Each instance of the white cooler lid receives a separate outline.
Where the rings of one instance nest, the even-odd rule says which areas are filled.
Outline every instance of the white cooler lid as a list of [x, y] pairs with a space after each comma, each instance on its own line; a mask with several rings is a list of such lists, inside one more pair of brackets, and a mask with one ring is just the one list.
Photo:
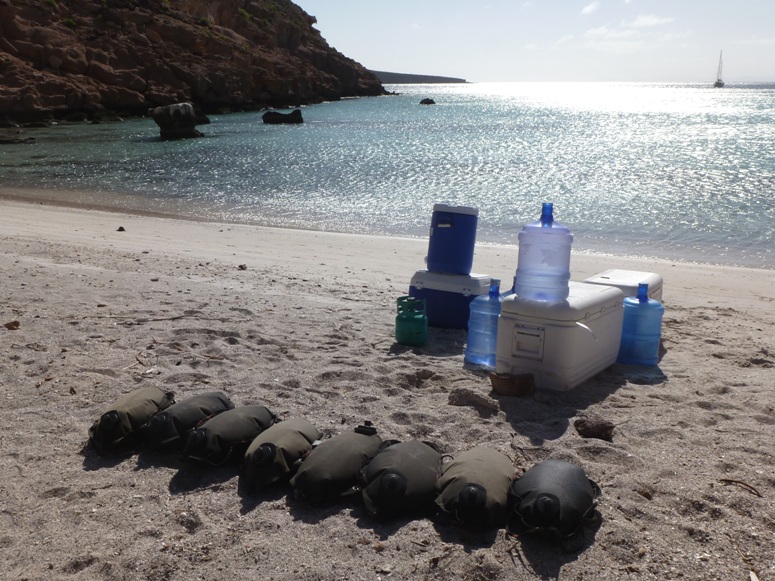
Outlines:
[[663, 281], [661, 276], [657, 273], [617, 269], [610, 269], [583, 280], [583, 282], [606, 285], [618, 286], [620, 288], [625, 287], [629, 290], [632, 289], [631, 295], [637, 295], [637, 290], [640, 283], [648, 283], [650, 294], [654, 290], [662, 287]]
[[489, 275], [472, 273], [469, 275], [462, 275], [438, 273], [425, 270], [419, 270], [413, 276], [409, 285], [419, 289], [430, 289], [463, 294], [464, 295], [479, 295], [488, 293], [492, 277]]
[[582, 320], [591, 316], [602, 313], [614, 308], [622, 308], [624, 294], [618, 287], [570, 281], [569, 286], [570, 294], [566, 300], [554, 302], [533, 300], [511, 295], [505, 298], [502, 303], [502, 313], [511, 313], [525, 317], [531, 317], [546, 320], [574, 322]]

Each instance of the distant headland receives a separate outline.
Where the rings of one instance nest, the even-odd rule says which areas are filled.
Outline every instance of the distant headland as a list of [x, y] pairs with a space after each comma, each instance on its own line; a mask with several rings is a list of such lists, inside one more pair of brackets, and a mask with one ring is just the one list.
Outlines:
[[440, 76], [400, 73], [371, 70], [371, 72], [378, 77], [382, 84], [435, 84], [458, 83], [467, 83], [466, 79]]

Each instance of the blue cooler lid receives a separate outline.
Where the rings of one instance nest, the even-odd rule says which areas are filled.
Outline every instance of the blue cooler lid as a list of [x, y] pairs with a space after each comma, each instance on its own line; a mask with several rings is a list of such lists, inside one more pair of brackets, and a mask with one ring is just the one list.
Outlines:
[[473, 273], [466, 275], [447, 274], [434, 272], [430, 272], [426, 270], [419, 270], [413, 276], [409, 286], [419, 289], [429, 289], [461, 294], [464, 296], [472, 296], [485, 295], [489, 293], [491, 279], [491, 275]]
[[479, 209], [475, 207], [459, 206], [454, 206], [442, 203], [434, 204], [433, 211], [436, 212], [441, 212], [461, 214], [467, 215], [478, 216]]

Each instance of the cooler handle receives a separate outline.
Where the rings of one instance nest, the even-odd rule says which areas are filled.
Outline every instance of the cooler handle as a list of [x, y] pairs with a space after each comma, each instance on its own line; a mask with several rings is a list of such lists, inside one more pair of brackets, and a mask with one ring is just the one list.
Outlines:
[[591, 328], [586, 325], [582, 323], [577, 321], [576, 324], [582, 328], [590, 333], [594, 338], [596, 342], [600, 342], [597, 336]]
[[436, 227], [443, 228], [450, 228], [453, 226], [452, 221], [452, 215], [448, 213], [439, 214], [436, 222]]

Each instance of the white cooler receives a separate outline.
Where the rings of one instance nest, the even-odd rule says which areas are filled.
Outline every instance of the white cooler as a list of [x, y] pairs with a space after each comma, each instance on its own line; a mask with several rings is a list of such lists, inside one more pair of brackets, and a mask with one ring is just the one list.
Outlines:
[[623, 292], [616, 287], [570, 281], [570, 295], [565, 301], [555, 302], [534, 301], [513, 295], [504, 298], [499, 319], [496, 349], [496, 372], [510, 374], [532, 373], [536, 389], [560, 391], [570, 390], [614, 363], [619, 352], [623, 319]]
[[584, 280], [585, 283], [598, 284], [609, 286], [614, 286], [622, 290], [625, 297], [633, 296], [637, 296], [639, 283], [646, 283], [649, 285], [648, 290], [648, 297], [661, 302], [662, 296], [663, 278], [657, 273], [634, 271], [618, 269], [611, 269], [595, 275]]

